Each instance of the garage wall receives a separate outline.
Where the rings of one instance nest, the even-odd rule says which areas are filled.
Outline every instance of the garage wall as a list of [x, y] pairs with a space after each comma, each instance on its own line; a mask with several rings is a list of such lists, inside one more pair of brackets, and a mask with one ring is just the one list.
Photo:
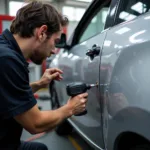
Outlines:
[[7, 12], [6, 13], [7, 9], [6, 10], [7, 5], [6, 7], [7, 1], [5, 0], [0, 0], [0, 14], [6, 14]]

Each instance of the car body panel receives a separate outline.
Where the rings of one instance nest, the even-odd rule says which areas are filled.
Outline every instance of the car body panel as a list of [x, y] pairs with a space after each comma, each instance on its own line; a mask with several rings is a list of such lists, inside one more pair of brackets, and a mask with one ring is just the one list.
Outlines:
[[[99, 54], [99, 55], [92, 59], [91, 60], [89, 56], [86, 56], [86, 52], [90, 49], [92, 49], [92, 46], [95, 44], [101, 48], [102, 51], [104, 41], [107, 33], [107, 30], [104, 31], [94, 36], [83, 42], [71, 47], [71, 49], [61, 49], [60, 51], [54, 59], [51, 64], [50, 67], [57, 67], [63, 70], [63, 80], [60, 82], [55, 82], [55, 85], [60, 105], [64, 105], [67, 101], [69, 97], [66, 93], [66, 87], [67, 83], [80, 81], [85, 83], [92, 84], [98, 82], [99, 82], [99, 76], [100, 60], [101, 50]], [[100, 92], [98, 88], [94, 88], [88, 91], [88, 93], [89, 93], [87, 106], [88, 114], [84, 116], [76, 117], [74, 116], [70, 118], [69, 119], [70, 122], [79, 133], [94, 147], [98, 149], [104, 149], [104, 145], [102, 125], [101, 119], [102, 120], [100, 97]], [[71, 45], [75, 43], [77, 38], [78, 34], [80, 34], [80, 29], [84, 28], [84, 23], [88, 18], [89, 19], [88, 15], [90, 11], [91, 11], [93, 15], [95, 11], [98, 11], [93, 7], [102, 7], [100, 5], [104, 1], [94, 0], [92, 3], [93, 6], [89, 7], [89, 10], [86, 11], [85, 15], [83, 16], [87, 18], [87, 19], [84, 18], [80, 22], [70, 39], [69, 42]], [[94, 8], [96, 10], [92, 10]]]
[[101, 59], [101, 68], [100, 72], [101, 78], [100, 83], [102, 84], [101, 88], [103, 92], [102, 98], [104, 103], [103, 107], [104, 125], [105, 136], [106, 142], [108, 146], [108, 150], [112, 150], [116, 139], [121, 133], [127, 132], [131, 132], [136, 133], [150, 140], [150, 135], [148, 132], [147, 128], [150, 124], [150, 113], [149, 115], [150, 107], [150, 100], [149, 102], [150, 94], [149, 90], [150, 80], [150, 69], [149, 71], [150, 63], [150, 27], [150, 13], [148, 13], [139, 17], [134, 20], [118, 25], [112, 28], [107, 32], [107, 36], [105, 40], [104, 46]]
[[[94, 44], [96, 44], [101, 47], [102, 47], [106, 34], [106, 32], [104, 32], [100, 34], [91, 38], [84, 42], [77, 45], [68, 51], [67, 50], [58, 57], [60, 58], [55, 61], [58, 61], [57, 66], [53, 65], [53, 67], [57, 67], [64, 71], [63, 78], [64, 79], [60, 83], [56, 83], [57, 88], [57, 92], [59, 99], [61, 99], [64, 101], [61, 101], [61, 105], [65, 104], [69, 98], [69, 97], [66, 92], [66, 85], [71, 82], [83, 82], [88, 84], [92, 84], [98, 82], [99, 82], [99, 71], [98, 69], [100, 65], [100, 54], [93, 59], [93, 60], [88, 56], [86, 56], [86, 52], [90, 49], [91, 49]], [[87, 115], [81, 116], [76, 117], [74, 116], [70, 118], [78, 128], [82, 131], [82, 135], [86, 135], [86, 138], [89, 139], [99, 147], [103, 145], [102, 131], [101, 118], [101, 114], [99, 90], [98, 88], [94, 88], [88, 91], [87, 91], [89, 95], [88, 98], [87, 108], [88, 112]], [[60, 90], [60, 95], [59, 93]]]

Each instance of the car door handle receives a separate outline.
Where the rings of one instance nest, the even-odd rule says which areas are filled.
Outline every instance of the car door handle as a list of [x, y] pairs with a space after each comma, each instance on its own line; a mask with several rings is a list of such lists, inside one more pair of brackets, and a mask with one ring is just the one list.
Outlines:
[[92, 49], [89, 49], [86, 54], [88, 56], [92, 58], [95, 58], [93, 57], [98, 56], [101, 50], [100, 46], [97, 46], [95, 43], [92, 47]]

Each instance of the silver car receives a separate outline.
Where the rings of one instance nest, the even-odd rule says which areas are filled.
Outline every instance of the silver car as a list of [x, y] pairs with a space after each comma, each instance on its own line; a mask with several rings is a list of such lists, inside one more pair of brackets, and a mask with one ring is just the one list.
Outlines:
[[56, 55], [49, 67], [57, 67], [63, 70], [63, 81], [59, 82], [54, 82], [50, 85], [50, 89], [52, 97], [53, 108], [57, 108], [65, 104], [69, 97], [66, 92], [66, 84], [73, 82], [81, 82], [91, 84], [98, 83], [98, 88], [95, 87], [88, 91], [89, 95], [88, 99], [87, 108], [88, 114], [81, 116], [73, 116], [56, 128], [57, 133], [62, 135], [70, 133], [73, 127], [94, 149], [101, 150], [150, 150], [150, 70], [150, 0], [93, 0], [70, 38], [67, 42], [64, 33], [57, 47], [61, 48], [60, 52]]

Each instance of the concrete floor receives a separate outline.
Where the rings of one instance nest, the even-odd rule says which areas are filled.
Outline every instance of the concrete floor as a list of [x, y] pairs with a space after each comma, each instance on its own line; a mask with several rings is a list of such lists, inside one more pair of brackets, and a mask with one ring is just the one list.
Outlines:
[[[49, 150], [93, 150], [76, 132], [74, 132], [71, 134], [67, 136], [58, 136], [54, 131], [47, 133], [40, 134], [36, 135], [32, 135], [28, 133], [28, 132], [24, 130], [22, 135], [21, 140], [30, 140], [43, 143], [46, 144]], [[42, 107], [42, 110], [50, 110], [50, 101], [43, 101], [38, 99], [38, 106]], [[43, 91], [38, 93], [41, 95], [45, 94], [49, 96], [48, 92], [47, 91]]]

